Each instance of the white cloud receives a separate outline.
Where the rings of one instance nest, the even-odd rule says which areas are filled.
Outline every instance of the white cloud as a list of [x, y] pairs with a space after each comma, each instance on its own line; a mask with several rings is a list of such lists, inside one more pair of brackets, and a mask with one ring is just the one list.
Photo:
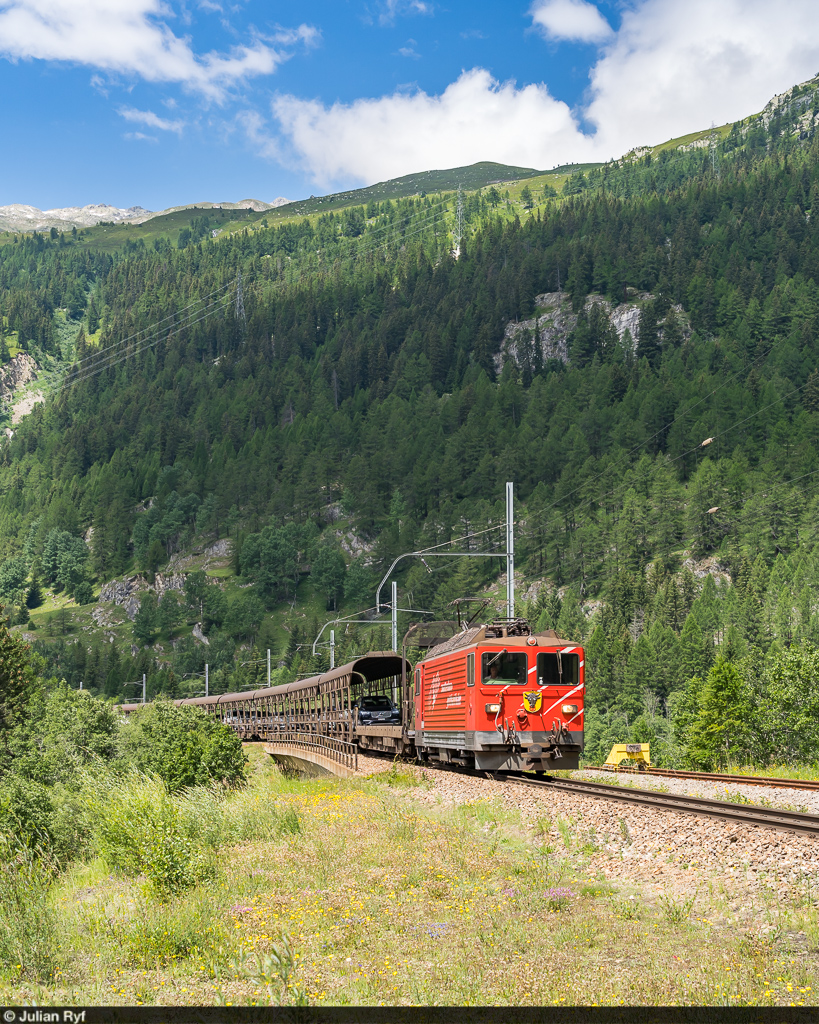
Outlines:
[[772, 96], [813, 75], [819, 68], [819, 33], [808, 29], [816, 24], [816, 0], [719, 0], [647, 0], [623, 12], [622, 25], [591, 72], [591, 98], [583, 114], [596, 131], [598, 152], [613, 157], [638, 144], [658, 143], [711, 125], [731, 122], [760, 110]]
[[548, 39], [592, 43], [601, 43], [613, 34], [611, 27], [595, 5], [584, 0], [537, 0], [530, 10], [534, 27], [538, 28]]
[[434, 5], [426, 0], [383, 0], [378, 5], [378, 20], [381, 25], [392, 25], [398, 16], [419, 15], [432, 15], [434, 11]]
[[279, 95], [273, 102], [273, 113], [296, 154], [318, 183], [328, 185], [335, 180], [375, 181], [429, 168], [457, 166], [488, 159], [532, 166], [545, 166], [549, 150], [556, 156], [571, 146], [575, 159], [590, 153], [593, 144], [580, 135], [567, 105], [552, 98], [544, 85], [530, 85], [518, 90], [513, 82], [499, 83], [485, 69], [474, 69], [463, 74], [438, 97], [421, 92], [397, 93], [374, 100], [361, 99], [349, 104], [337, 103], [328, 108], [319, 102]]
[[144, 111], [134, 108], [123, 107], [119, 109], [118, 113], [124, 118], [129, 121], [141, 124], [164, 131], [168, 131], [180, 134], [184, 127], [184, 122], [180, 120], [171, 121], [163, 118], [151, 111]]
[[415, 39], [409, 39], [406, 45], [398, 49], [398, 54], [404, 57], [415, 59], [420, 59], [420, 55], [414, 48], [417, 44]]
[[272, 38], [277, 44], [290, 46], [301, 43], [310, 48], [318, 45], [321, 39], [321, 31], [312, 25], [303, 24], [295, 28], [286, 28], [278, 27]]
[[264, 120], [258, 112], [253, 110], [240, 111], [233, 120], [245, 133], [250, 142], [261, 156], [272, 161], [279, 163], [284, 162], [284, 156], [280, 142], [278, 138], [269, 134]]
[[125, 133], [124, 138], [133, 141], [143, 141], [151, 143], [158, 143], [158, 138], [154, 136], [150, 136], [140, 132], [128, 132], [130, 133]]
[[[438, 96], [414, 90], [330, 105], [290, 95], [278, 95], [271, 108], [278, 131], [271, 131], [260, 118], [246, 131], [258, 150], [276, 161], [300, 165], [321, 185], [367, 183], [420, 170], [488, 160], [545, 168], [569, 161], [603, 160], [619, 156], [639, 144], [650, 144], [737, 119], [760, 110], [773, 95], [814, 74], [819, 66], [819, 34], [805, 30], [815, 22], [816, 0], [719, 0], [636, 0], [623, 14], [620, 29], [611, 33], [590, 73], [590, 86], [584, 105], [574, 111], [551, 95], [545, 84], [500, 83], [481, 67], [465, 71]], [[553, 29], [569, 34], [568, 19]]]
[[[166, 22], [173, 12], [163, 0], [0, 0], [0, 54], [11, 59], [36, 59], [71, 62], [90, 66], [102, 71], [139, 76], [149, 81], [178, 83], [213, 100], [221, 101], [231, 87], [252, 76], [271, 74], [288, 55], [256, 37], [248, 44], [232, 48], [229, 53], [195, 53], [189, 39], [175, 35]], [[303, 25], [297, 32], [306, 35], [315, 31]]]

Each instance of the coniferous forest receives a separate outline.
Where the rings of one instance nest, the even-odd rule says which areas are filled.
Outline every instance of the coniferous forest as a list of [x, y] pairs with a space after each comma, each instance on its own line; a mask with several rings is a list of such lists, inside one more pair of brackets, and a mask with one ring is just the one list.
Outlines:
[[[780, 117], [728, 133], [710, 150], [669, 150], [571, 175], [559, 195], [529, 195], [515, 207], [494, 187], [463, 196], [463, 237], [453, 246], [454, 193], [389, 200], [269, 226], [259, 222], [219, 239], [195, 223], [177, 239], [128, 242], [115, 252], [95, 245], [93, 233], [18, 235], [0, 247], [0, 356], [27, 350], [45, 369], [39, 383], [45, 397], [0, 446], [0, 593], [13, 628], [26, 636], [38, 675], [122, 701], [126, 683], [148, 675], [150, 693], [192, 693], [207, 661], [213, 693], [263, 680], [265, 649], [272, 649], [276, 682], [327, 666], [328, 649], [310, 650], [323, 623], [373, 606], [377, 583], [398, 554], [457, 540], [457, 550], [502, 550], [505, 482], [515, 483], [518, 612], [587, 647], [587, 756], [594, 763], [616, 742], [651, 740], [655, 760], [692, 767], [819, 760], [819, 454], [819, 139], [798, 137]], [[450, 620], [455, 597], [503, 594], [499, 559], [413, 559], [397, 567], [402, 604]], [[176, 587], [143, 589], [130, 634], [78, 625], [69, 610], [99, 607], [100, 586], [138, 573], [149, 585], [172, 575], [184, 554], [227, 538], [230, 565], [215, 576], [193, 569]], [[367, 625], [339, 628], [337, 656], [389, 646], [388, 629]], [[545, 308], [558, 308], [567, 324], [564, 350], [540, 344], [535, 324]], [[60, 609], [39, 625], [36, 611], [57, 596]], [[633, 327], [620, 332], [616, 315], [631, 306]]]

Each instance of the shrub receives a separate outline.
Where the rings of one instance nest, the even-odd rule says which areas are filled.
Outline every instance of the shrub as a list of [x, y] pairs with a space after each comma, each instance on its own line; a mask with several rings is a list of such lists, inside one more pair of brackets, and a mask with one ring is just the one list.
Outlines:
[[19, 845], [31, 848], [40, 847], [49, 848], [53, 845], [52, 818], [54, 809], [47, 789], [36, 781], [9, 776], [3, 782], [0, 792], [0, 834], [12, 837]]
[[14, 772], [19, 776], [36, 780], [47, 785], [58, 783], [76, 786], [83, 767], [90, 763], [111, 761], [117, 753], [118, 716], [110, 704], [91, 696], [88, 692], [73, 690], [63, 684], [48, 692], [41, 690], [31, 697], [9, 740], [9, 745], [14, 757]]
[[157, 700], [139, 711], [124, 728], [122, 734], [122, 751], [127, 761], [139, 771], [160, 777], [171, 792], [194, 786], [218, 783], [234, 786], [244, 782], [247, 761], [239, 737], [198, 707], [177, 707], [167, 700]]

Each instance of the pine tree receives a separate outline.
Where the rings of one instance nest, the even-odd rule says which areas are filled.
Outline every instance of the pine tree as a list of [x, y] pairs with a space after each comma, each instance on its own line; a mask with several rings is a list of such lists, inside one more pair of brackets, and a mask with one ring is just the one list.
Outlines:
[[694, 764], [705, 770], [725, 767], [736, 763], [747, 755], [749, 747], [752, 705], [749, 691], [737, 668], [721, 656], [709, 673], [700, 695], [698, 714], [692, 726], [688, 748], [688, 756]]
[[711, 653], [714, 647], [700, 628], [696, 618], [693, 614], [688, 614], [680, 636], [679, 667], [679, 679], [684, 683], [695, 676], [705, 678], [713, 660]]
[[158, 614], [156, 596], [152, 591], [144, 593], [140, 601], [140, 605], [134, 620], [133, 627], [134, 636], [142, 643], [149, 645], [153, 643], [154, 635], [158, 625]]

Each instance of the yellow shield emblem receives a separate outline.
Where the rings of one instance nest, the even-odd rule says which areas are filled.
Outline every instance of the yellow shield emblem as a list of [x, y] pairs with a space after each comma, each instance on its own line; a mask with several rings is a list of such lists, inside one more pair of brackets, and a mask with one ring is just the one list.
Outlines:
[[534, 691], [526, 692], [523, 693], [524, 710], [529, 713], [536, 713], [540, 710], [542, 702], [542, 693], [539, 689]]

